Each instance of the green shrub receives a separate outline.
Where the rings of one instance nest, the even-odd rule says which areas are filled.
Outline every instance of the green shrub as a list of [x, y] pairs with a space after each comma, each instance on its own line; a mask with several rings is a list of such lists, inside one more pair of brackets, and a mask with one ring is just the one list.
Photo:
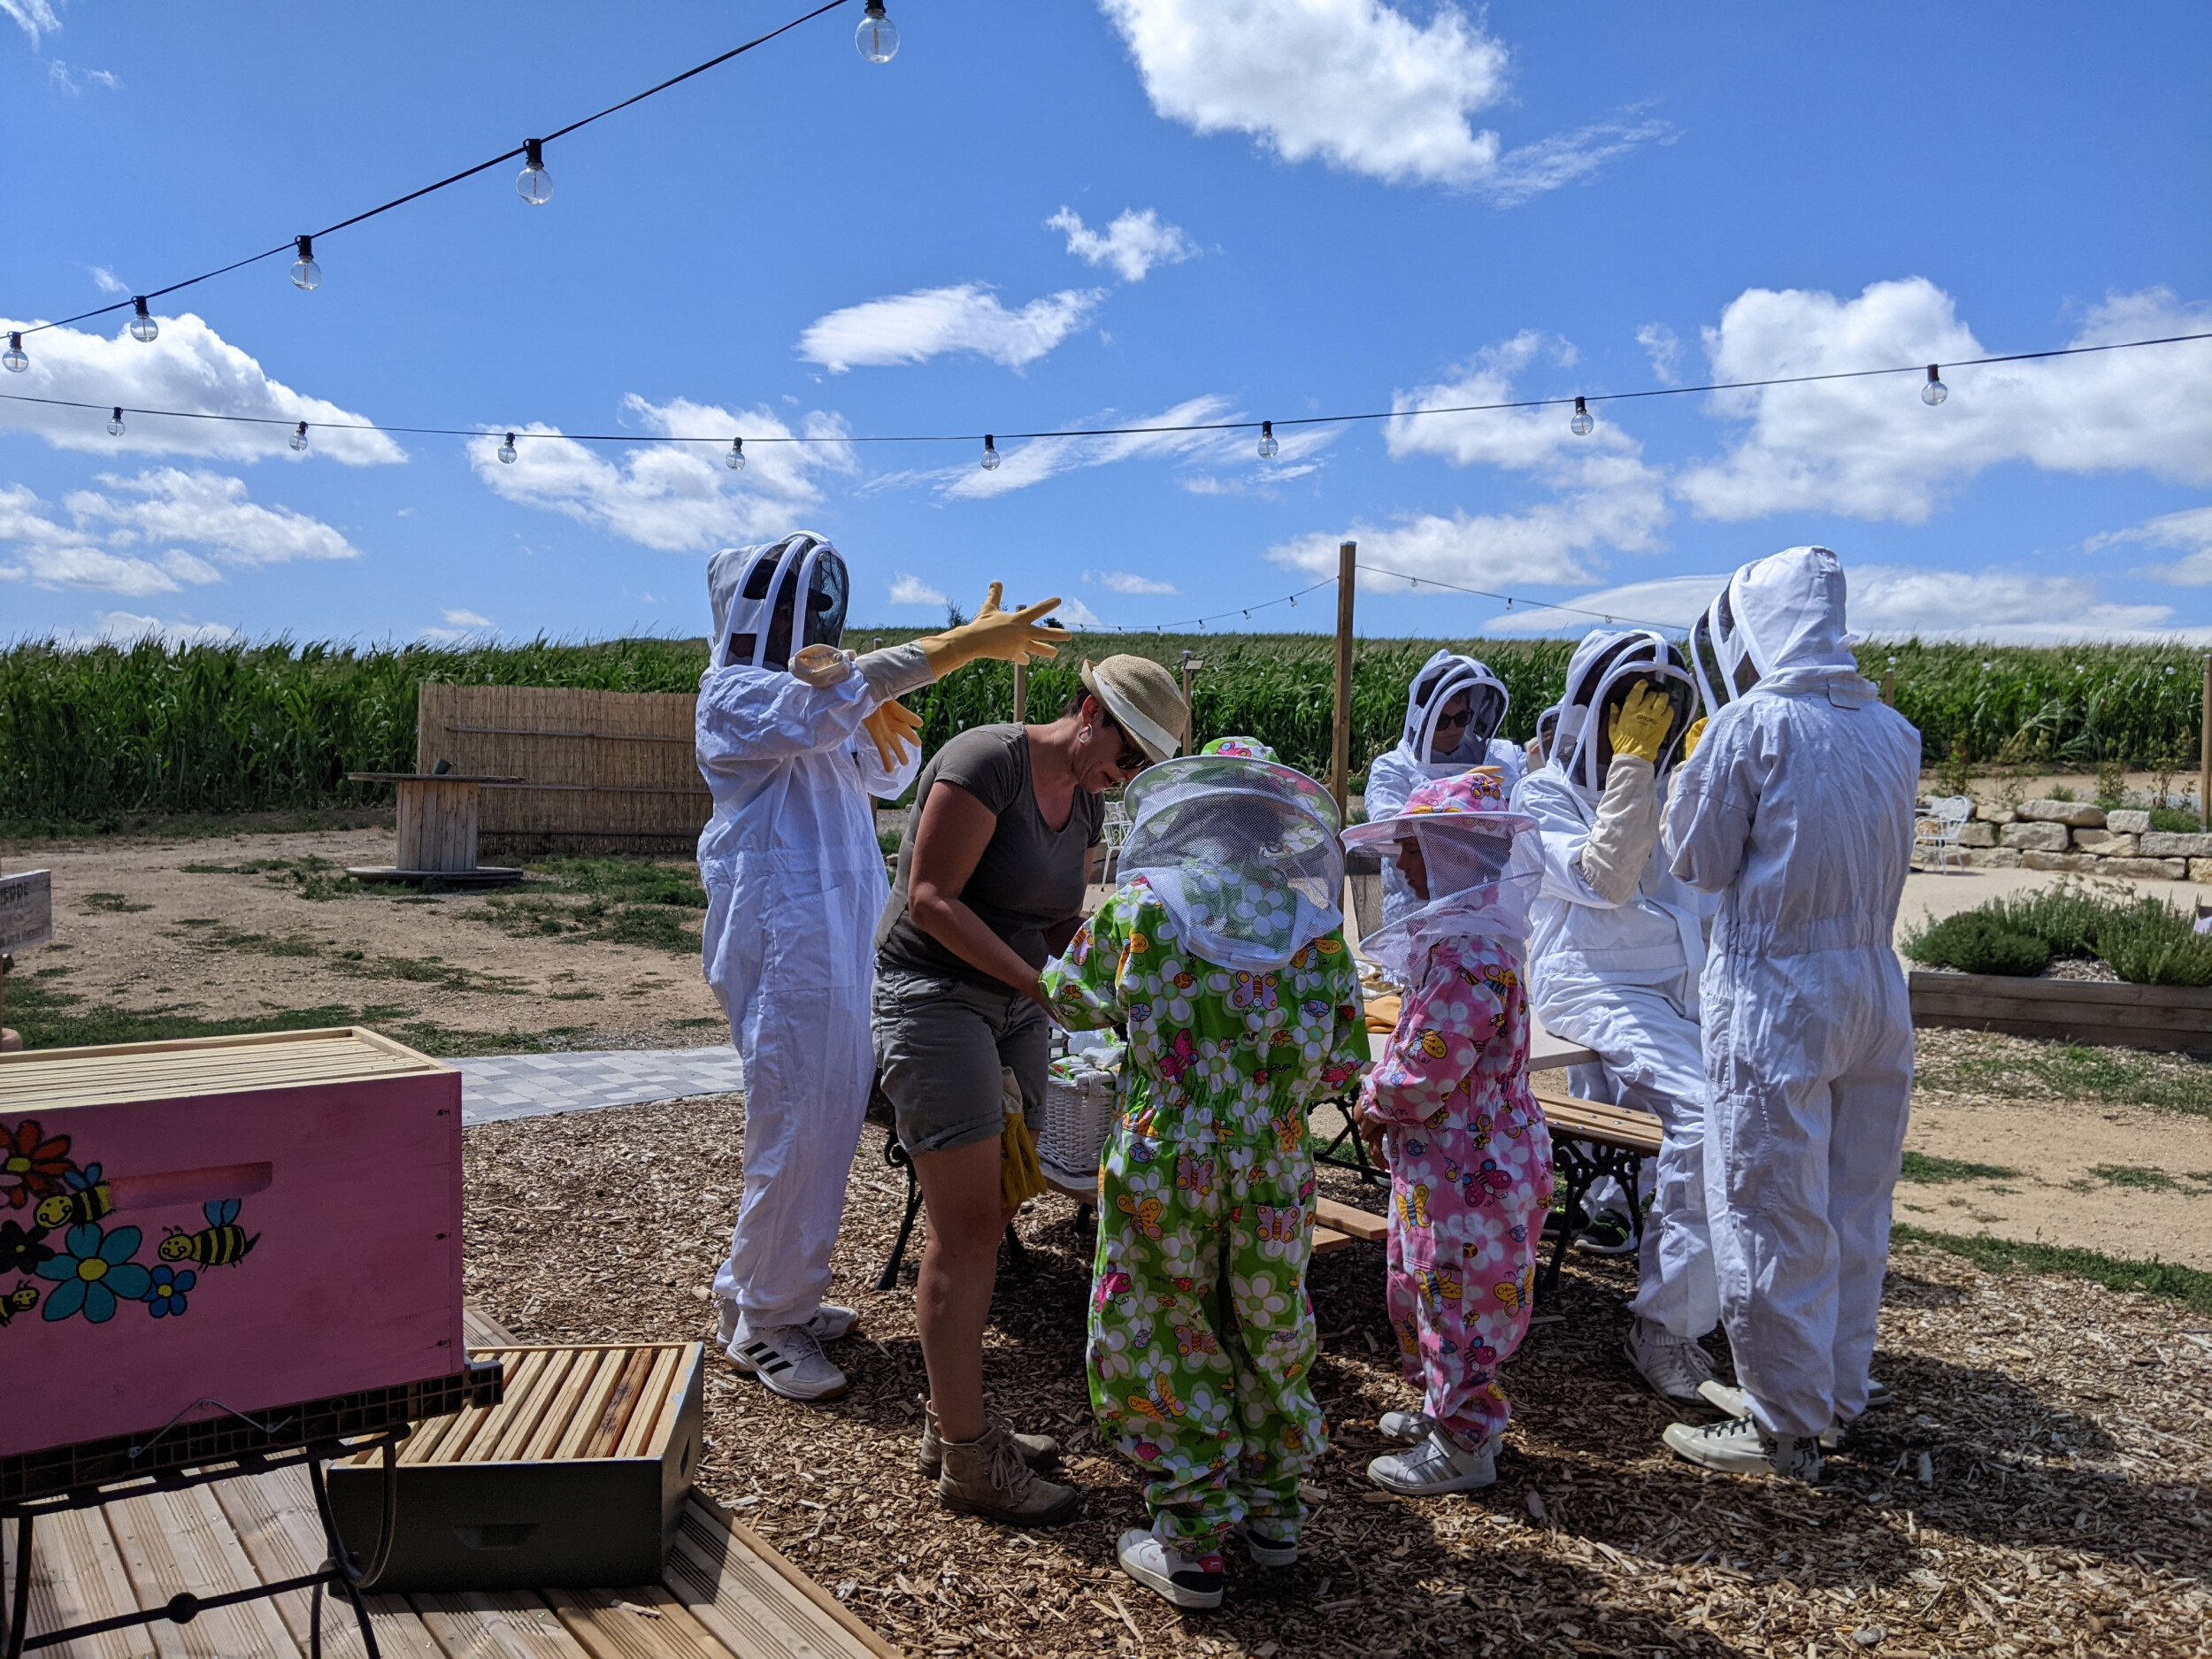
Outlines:
[[2193, 987], [2212, 986], [2212, 936], [2195, 934], [2190, 920], [2157, 900], [2145, 900], [2141, 904], [2114, 914], [2101, 926], [2099, 935], [2100, 954], [2123, 979], [2139, 984]]
[[2016, 895], [1981, 907], [1983, 910], [1999, 918], [2009, 931], [2033, 935], [2047, 946], [2050, 956], [2063, 959], [2093, 959], [2100, 954], [2096, 946], [2098, 928], [2119, 895], [2131, 891], [2110, 885], [2105, 895], [2070, 876], [2050, 887]]
[[2069, 877], [2048, 888], [2001, 900], [1914, 928], [1904, 941], [1903, 952], [1916, 963], [1969, 972], [2023, 976], [2041, 973], [2051, 958], [2102, 959], [2122, 979], [2137, 984], [2212, 986], [2212, 937], [2194, 933], [2193, 916], [2117, 882], [2089, 886]]
[[1924, 964], [1972, 973], [2031, 978], [2042, 972], [2051, 958], [2050, 948], [2035, 935], [2009, 928], [2000, 918], [1985, 910], [1963, 911], [1916, 931], [1905, 941], [1906, 954]]

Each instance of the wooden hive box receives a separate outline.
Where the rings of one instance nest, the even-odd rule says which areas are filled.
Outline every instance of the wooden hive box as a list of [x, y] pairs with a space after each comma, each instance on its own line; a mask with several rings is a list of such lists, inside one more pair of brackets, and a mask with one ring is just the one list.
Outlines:
[[[234, 1425], [237, 1413], [280, 1429], [288, 1407], [456, 1377], [463, 1371], [461, 1077], [455, 1069], [362, 1028], [3, 1054], [0, 1057], [0, 1475], [29, 1467], [25, 1455], [130, 1437], [140, 1445], [174, 1423]], [[81, 1474], [105, 1466], [86, 1451]]]
[[[507, 1371], [504, 1400], [495, 1408], [472, 1408], [423, 1424], [400, 1448], [397, 1525], [391, 1557], [377, 1589], [400, 1593], [649, 1585], [660, 1582], [701, 1455], [703, 1347], [693, 1344], [503, 1348], [478, 1351], [475, 1357], [501, 1359]], [[377, 1454], [366, 1453], [331, 1468], [328, 1487], [342, 1535], [350, 1540], [378, 1535], [384, 1478]]]

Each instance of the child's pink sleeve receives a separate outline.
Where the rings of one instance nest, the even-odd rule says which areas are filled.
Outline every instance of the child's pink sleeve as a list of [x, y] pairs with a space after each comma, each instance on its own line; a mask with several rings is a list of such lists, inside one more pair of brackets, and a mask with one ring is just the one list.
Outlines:
[[1483, 1045], [1499, 1031], [1506, 1010], [1503, 1002], [1487, 979], [1462, 970], [1455, 957], [1440, 949], [1430, 958], [1428, 978], [1405, 1000], [1399, 1021], [1378, 1056], [1366, 1086], [1367, 1104], [1373, 1116], [1394, 1123], [1416, 1124], [1432, 1117], [1454, 1095], [1466, 1092]]

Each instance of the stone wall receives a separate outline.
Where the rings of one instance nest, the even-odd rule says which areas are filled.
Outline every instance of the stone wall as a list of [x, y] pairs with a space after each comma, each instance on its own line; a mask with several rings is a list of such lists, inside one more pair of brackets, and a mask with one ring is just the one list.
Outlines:
[[2182, 880], [2212, 883], [2212, 833], [2153, 831], [2148, 810], [2131, 809], [2104, 810], [2087, 803], [2042, 800], [2024, 803], [2016, 809], [1978, 803], [1975, 817], [1961, 830], [1960, 845], [1968, 865], [2070, 872], [2109, 878]]

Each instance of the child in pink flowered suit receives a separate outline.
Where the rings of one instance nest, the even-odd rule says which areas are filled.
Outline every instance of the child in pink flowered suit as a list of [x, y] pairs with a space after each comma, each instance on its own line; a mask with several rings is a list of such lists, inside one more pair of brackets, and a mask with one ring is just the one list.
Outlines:
[[1486, 767], [1417, 787], [1399, 816], [1347, 833], [1348, 845], [1369, 845], [1392, 860], [1423, 904], [1410, 915], [1362, 942], [1362, 950], [1408, 985], [1397, 1025], [1380, 1050], [1359, 1100], [1363, 1131], [1392, 1171], [1386, 1296], [1408, 1380], [1423, 1388], [1422, 1411], [1387, 1413], [1383, 1430], [1415, 1445], [1371, 1462], [1369, 1475], [1385, 1488], [1415, 1496], [1471, 1489], [1494, 1482], [1494, 1453], [1510, 1414], [1496, 1369], [1517, 1350], [1527, 1330], [1536, 1256], [1553, 1187], [1548, 1125], [1527, 1086], [1529, 1013], [1523, 955], [1528, 904], [1541, 878], [1533, 822], [1507, 812], [1501, 777]]

